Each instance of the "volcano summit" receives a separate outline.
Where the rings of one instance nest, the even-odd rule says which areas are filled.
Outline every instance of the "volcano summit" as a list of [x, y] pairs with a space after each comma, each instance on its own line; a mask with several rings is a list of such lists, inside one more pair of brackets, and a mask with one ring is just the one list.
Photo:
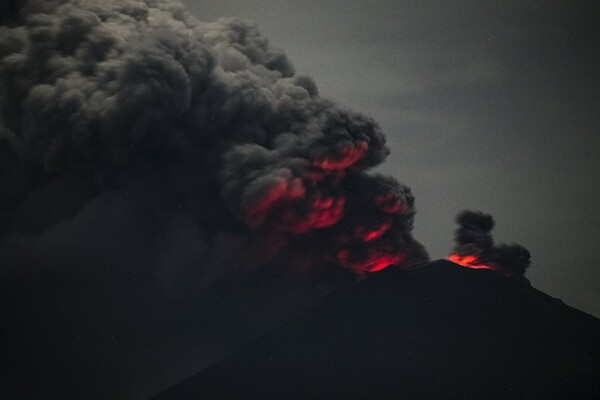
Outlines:
[[495, 271], [468, 269], [444, 259], [405, 270], [389, 267], [353, 287], [331, 295], [309, 313], [243, 348], [222, 361], [158, 395], [152, 400], [218, 399], [464, 399], [597, 399], [600, 395], [600, 320], [574, 309], [518, 280], [509, 278]]

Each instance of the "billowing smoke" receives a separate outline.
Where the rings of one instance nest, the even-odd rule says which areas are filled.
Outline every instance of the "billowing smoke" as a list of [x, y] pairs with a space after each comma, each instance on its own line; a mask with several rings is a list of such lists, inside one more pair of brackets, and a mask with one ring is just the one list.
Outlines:
[[[0, 213], [4, 235], [14, 231], [43, 232], [65, 218], [75, 216], [104, 192], [121, 193], [131, 196], [157, 231], [157, 236], [167, 247], [178, 246], [183, 231], [196, 240], [195, 251], [203, 263], [196, 268], [220, 268], [216, 247], [227, 247], [223, 240], [239, 244], [237, 256], [258, 266], [284, 251], [294, 254], [294, 246], [309, 247], [316, 259], [326, 259], [360, 274], [391, 264], [411, 264], [427, 257], [410, 235], [414, 207], [410, 190], [390, 178], [365, 174], [365, 170], [382, 162], [388, 153], [384, 135], [373, 120], [321, 98], [312, 79], [295, 74], [285, 54], [272, 49], [253, 25], [231, 18], [202, 24], [189, 15], [177, 1], [160, 0], [103, 2], [82, 0], [29, 1], [21, 12], [22, 25], [2, 29], [0, 49], [1, 114], [0, 131], [1, 192]], [[81, 192], [67, 203], [61, 196], [72, 187]]]
[[522, 246], [515, 244], [506, 245], [506, 244], [495, 245], [492, 237], [490, 233], [494, 226], [494, 221], [491, 215], [480, 212], [472, 211], [463, 211], [457, 216], [456, 220], [460, 227], [456, 231], [455, 239], [456, 243], [454, 251], [458, 256], [469, 257], [475, 257], [474, 264], [481, 264], [489, 267], [510, 277], [526, 281], [525, 274], [525, 270], [529, 267], [530, 261], [530, 254], [528, 250]]
[[[231, 18], [208, 23], [196, 21], [176, 0], [32, 0], [11, 2], [0, 29], [0, 261], [3, 325], [14, 342], [5, 376], [51, 375], [31, 398], [86, 398], [88, 390], [114, 390], [100, 398], [132, 398], [129, 382], [157, 390], [219, 358], [237, 344], [280, 321], [288, 313], [361, 275], [394, 264], [405, 266], [427, 259], [424, 249], [411, 236], [415, 202], [409, 189], [392, 179], [369, 172], [388, 155], [384, 134], [373, 120], [320, 97], [313, 79], [297, 74], [284, 54], [270, 46], [254, 25]], [[178, 367], [166, 375], [165, 365]], [[19, 390], [33, 390], [30, 381]], [[59, 390], [54, 397], [47, 390]]]

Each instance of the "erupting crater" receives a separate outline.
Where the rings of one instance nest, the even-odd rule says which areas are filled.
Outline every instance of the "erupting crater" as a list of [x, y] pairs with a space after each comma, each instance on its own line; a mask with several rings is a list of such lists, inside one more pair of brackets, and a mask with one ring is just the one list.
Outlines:
[[478, 262], [478, 257], [471, 255], [462, 256], [457, 254], [453, 254], [446, 258], [447, 260], [466, 268], [475, 269], [480, 269], [497, 270], [497, 268], [491, 265], [482, 264]]

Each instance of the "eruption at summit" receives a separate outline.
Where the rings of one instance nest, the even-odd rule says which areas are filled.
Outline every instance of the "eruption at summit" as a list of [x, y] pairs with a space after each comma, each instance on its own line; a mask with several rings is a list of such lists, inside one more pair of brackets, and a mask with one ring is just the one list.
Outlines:
[[[361, 275], [388, 263], [412, 264], [426, 259], [425, 251], [410, 235], [414, 210], [411, 191], [391, 178], [368, 173], [390, 153], [379, 126], [371, 119], [320, 97], [313, 79], [296, 73], [284, 53], [272, 48], [254, 25], [231, 18], [203, 24], [190, 15], [178, 1], [50, 1], [28, 0], [10, 26], [3, 26], [0, 42], [0, 120], [1, 184], [0, 217], [4, 236], [17, 232], [48, 234], [65, 218], [83, 218], [93, 203], [114, 195], [119, 201], [143, 204], [144, 219], [152, 224], [163, 247], [163, 269], [178, 258], [173, 248], [182, 229], [188, 231], [198, 251], [198, 277], [220, 276], [232, 262], [215, 249], [235, 246], [241, 254], [265, 254], [265, 258], [253, 258], [253, 269], [263, 269], [281, 255], [288, 259], [308, 245], [316, 256], [305, 267], [324, 259]], [[51, 209], [38, 204], [62, 199], [65, 185], [82, 191], [75, 201], [62, 201]], [[273, 235], [280, 237], [277, 246], [257, 251]], [[20, 256], [4, 248], [1, 252], [12, 259]]]
[[[408, 186], [372, 171], [390, 154], [384, 133], [372, 119], [320, 96], [315, 81], [296, 72], [284, 53], [272, 47], [254, 24], [230, 18], [201, 23], [176, 0], [28, 0], [9, 7], [0, 27], [0, 269], [4, 279], [3, 293], [10, 299], [28, 299], [25, 303], [4, 302], [7, 315], [14, 315], [8, 335], [17, 341], [6, 358], [10, 376], [24, 377], [41, 371], [51, 375], [45, 382], [82, 382], [77, 388], [69, 387], [73, 398], [85, 398], [88, 391], [118, 390], [131, 381], [142, 382], [145, 356], [167, 363], [167, 357], [189, 357], [190, 351], [181, 347], [181, 335], [206, 343], [223, 342], [221, 350], [274, 325], [286, 313], [306, 307], [331, 290], [355, 282], [358, 277], [391, 265], [408, 266], [428, 260], [426, 250], [411, 236], [415, 200]], [[114, 372], [114, 359], [123, 360], [138, 367]], [[142, 349], [163, 347], [171, 351], [139, 357]], [[55, 385], [40, 383], [40, 388], [30, 387], [33, 398]], [[146, 336], [152, 330], [165, 332], [163, 339]], [[44, 332], [44, 341], [21, 332]], [[108, 384], [96, 378], [96, 374], [115, 380]], [[64, 360], [62, 368], [54, 368], [57, 359]], [[119, 398], [118, 393], [109, 392], [105, 398]], [[96, 348], [107, 350], [92, 357]], [[95, 364], [97, 373], [86, 367]]]
[[[254, 24], [229, 17], [203, 23], [189, 13], [178, 0], [30, 0], [11, 2], [10, 15], [0, 15], [0, 280], [2, 325], [9, 339], [0, 381], [0, 398], [130, 399], [136, 385], [149, 393], [189, 372], [212, 363], [237, 346], [304, 310], [335, 289], [351, 286], [363, 277], [399, 273], [428, 261], [427, 251], [412, 235], [416, 201], [409, 187], [374, 171], [391, 153], [380, 126], [371, 118], [322, 97], [313, 78], [297, 73], [284, 52], [272, 47]], [[488, 268], [523, 280], [530, 254], [520, 246], [495, 246], [489, 234], [494, 222], [484, 214], [466, 213], [460, 215], [457, 245], [451, 260], [469, 268]]]
[[473, 256], [460, 256], [456, 254], [452, 254], [447, 259], [452, 262], [467, 268], [474, 269], [486, 269], [493, 270], [495, 269], [492, 265], [480, 264], [479, 265], [477, 257]]
[[506, 245], [494, 245], [490, 232], [494, 226], [494, 221], [491, 215], [473, 211], [464, 211], [455, 218], [459, 225], [455, 237], [456, 245], [454, 249], [454, 254], [450, 255], [447, 259], [461, 266], [472, 269], [487, 269], [501, 273], [509, 277], [526, 280], [524, 274], [530, 263], [530, 252], [522, 246], [516, 244]]

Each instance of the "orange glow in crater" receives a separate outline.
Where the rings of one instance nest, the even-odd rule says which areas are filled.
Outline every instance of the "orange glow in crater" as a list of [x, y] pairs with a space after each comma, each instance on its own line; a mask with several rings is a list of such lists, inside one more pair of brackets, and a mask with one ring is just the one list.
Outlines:
[[477, 263], [478, 260], [476, 256], [462, 256], [455, 254], [448, 257], [447, 256], [447, 260], [467, 268], [474, 269], [484, 269], [495, 270], [497, 269], [493, 266], [482, 264]]

